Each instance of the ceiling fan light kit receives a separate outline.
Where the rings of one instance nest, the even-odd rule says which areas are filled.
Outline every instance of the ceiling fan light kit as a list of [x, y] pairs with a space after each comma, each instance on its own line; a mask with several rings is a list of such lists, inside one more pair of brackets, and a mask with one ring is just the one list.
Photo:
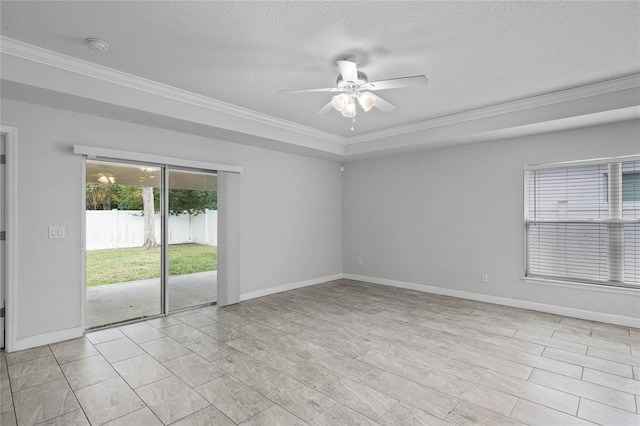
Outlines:
[[341, 114], [345, 117], [349, 118], [353, 118], [356, 116], [357, 112], [355, 103], [351, 100], [345, 107], [341, 112]]
[[331, 104], [337, 111], [341, 112], [343, 116], [350, 118], [356, 116], [357, 112], [353, 96], [345, 94], [341, 94], [333, 97]]
[[360, 105], [363, 109], [366, 112], [370, 111], [375, 105], [376, 100], [376, 96], [372, 94], [369, 92], [363, 92], [365, 93], [360, 93], [358, 97], [357, 98]]
[[341, 94], [339, 95], [335, 95], [332, 99], [331, 105], [338, 111], [342, 112], [345, 108], [348, 103], [349, 99], [347, 95], [345, 94]]
[[338, 111], [344, 116], [352, 119], [351, 131], [354, 130], [355, 117], [357, 113], [357, 103], [366, 113], [375, 107], [384, 112], [390, 112], [396, 109], [395, 105], [370, 92], [372, 91], [393, 89], [407, 87], [414, 87], [427, 86], [428, 80], [425, 75], [421, 75], [369, 82], [366, 73], [357, 70], [357, 57], [351, 56], [346, 59], [336, 61], [340, 72], [336, 80], [336, 88], [281, 90], [280, 93], [336, 92], [345, 92], [332, 97], [331, 101], [318, 111], [317, 115], [325, 114], [333, 108]]

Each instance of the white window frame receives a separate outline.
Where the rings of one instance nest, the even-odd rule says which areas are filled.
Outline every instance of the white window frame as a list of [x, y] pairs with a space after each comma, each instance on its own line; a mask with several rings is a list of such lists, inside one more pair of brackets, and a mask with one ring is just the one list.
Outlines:
[[[528, 276], [528, 261], [529, 253], [528, 228], [532, 222], [528, 216], [529, 212], [529, 197], [528, 172], [545, 169], [589, 165], [596, 165], [640, 161], [640, 155], [623, 156], [543, 164], [524, 166], [524, 221], [523, 232], [524, 236], [523, 281], [530, 284], [538, 284], [605, 292], [638, 295], [640, 287], [628, 286], [611, 282], [601, 282], [575, 279], [539, 276]], [[614, 224], [622, 225], [632, 223], [640, 223], [640, 219], [623, 219], [618, 213], [622, 206], [613, 206], [609, 210], [611, 216], [613, 208], [614, 217], [610, 217], [606, 219], [572, 220], [536, 220], [535, 223], [580, 223], [580, 222], [593, 224], [600, 223], [609, 225]], [[618, 269], [614, 259], [608, 259], [612, 268]], [[608, 226], [609, 233], [613, 227]]]

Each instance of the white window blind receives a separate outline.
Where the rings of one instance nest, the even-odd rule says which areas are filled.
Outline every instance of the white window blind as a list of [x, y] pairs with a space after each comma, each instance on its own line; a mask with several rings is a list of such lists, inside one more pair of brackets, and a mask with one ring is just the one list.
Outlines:
[[628, 287], [640, 287], [640, 157], [634, 156], [559, 165], [546, 165], [527, 168], [525, 177], [526, 276]]

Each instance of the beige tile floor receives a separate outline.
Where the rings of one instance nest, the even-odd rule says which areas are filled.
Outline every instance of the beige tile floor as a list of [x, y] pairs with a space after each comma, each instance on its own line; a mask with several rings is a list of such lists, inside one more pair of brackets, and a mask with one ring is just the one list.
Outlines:
[[460, 425], [481, 424], [504, 425], [640, 425], [640, 330], [520, 309], [345, 280], [341, 280], [256, 299], [225, 308], [211, 306], [127, 326], [90, 333], [83, 338], [13, 353], [0, 353], [1, 426], [42, 424], [53, 425], [237, 425]]

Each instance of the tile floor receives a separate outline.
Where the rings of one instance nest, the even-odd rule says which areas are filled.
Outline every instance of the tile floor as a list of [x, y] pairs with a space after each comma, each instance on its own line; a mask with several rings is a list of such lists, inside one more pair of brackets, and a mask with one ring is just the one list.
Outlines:
[[227, 308], [208, 307], [132, 325], [90, 333], [83, 338], [13, 353], [0, 352], [1, 425], [174, 425], [456, 425], [479, 424], [516, 425], [640, 425], [640, 330], [496, 305], [345, 280], [341, 280], [251, 300]]

